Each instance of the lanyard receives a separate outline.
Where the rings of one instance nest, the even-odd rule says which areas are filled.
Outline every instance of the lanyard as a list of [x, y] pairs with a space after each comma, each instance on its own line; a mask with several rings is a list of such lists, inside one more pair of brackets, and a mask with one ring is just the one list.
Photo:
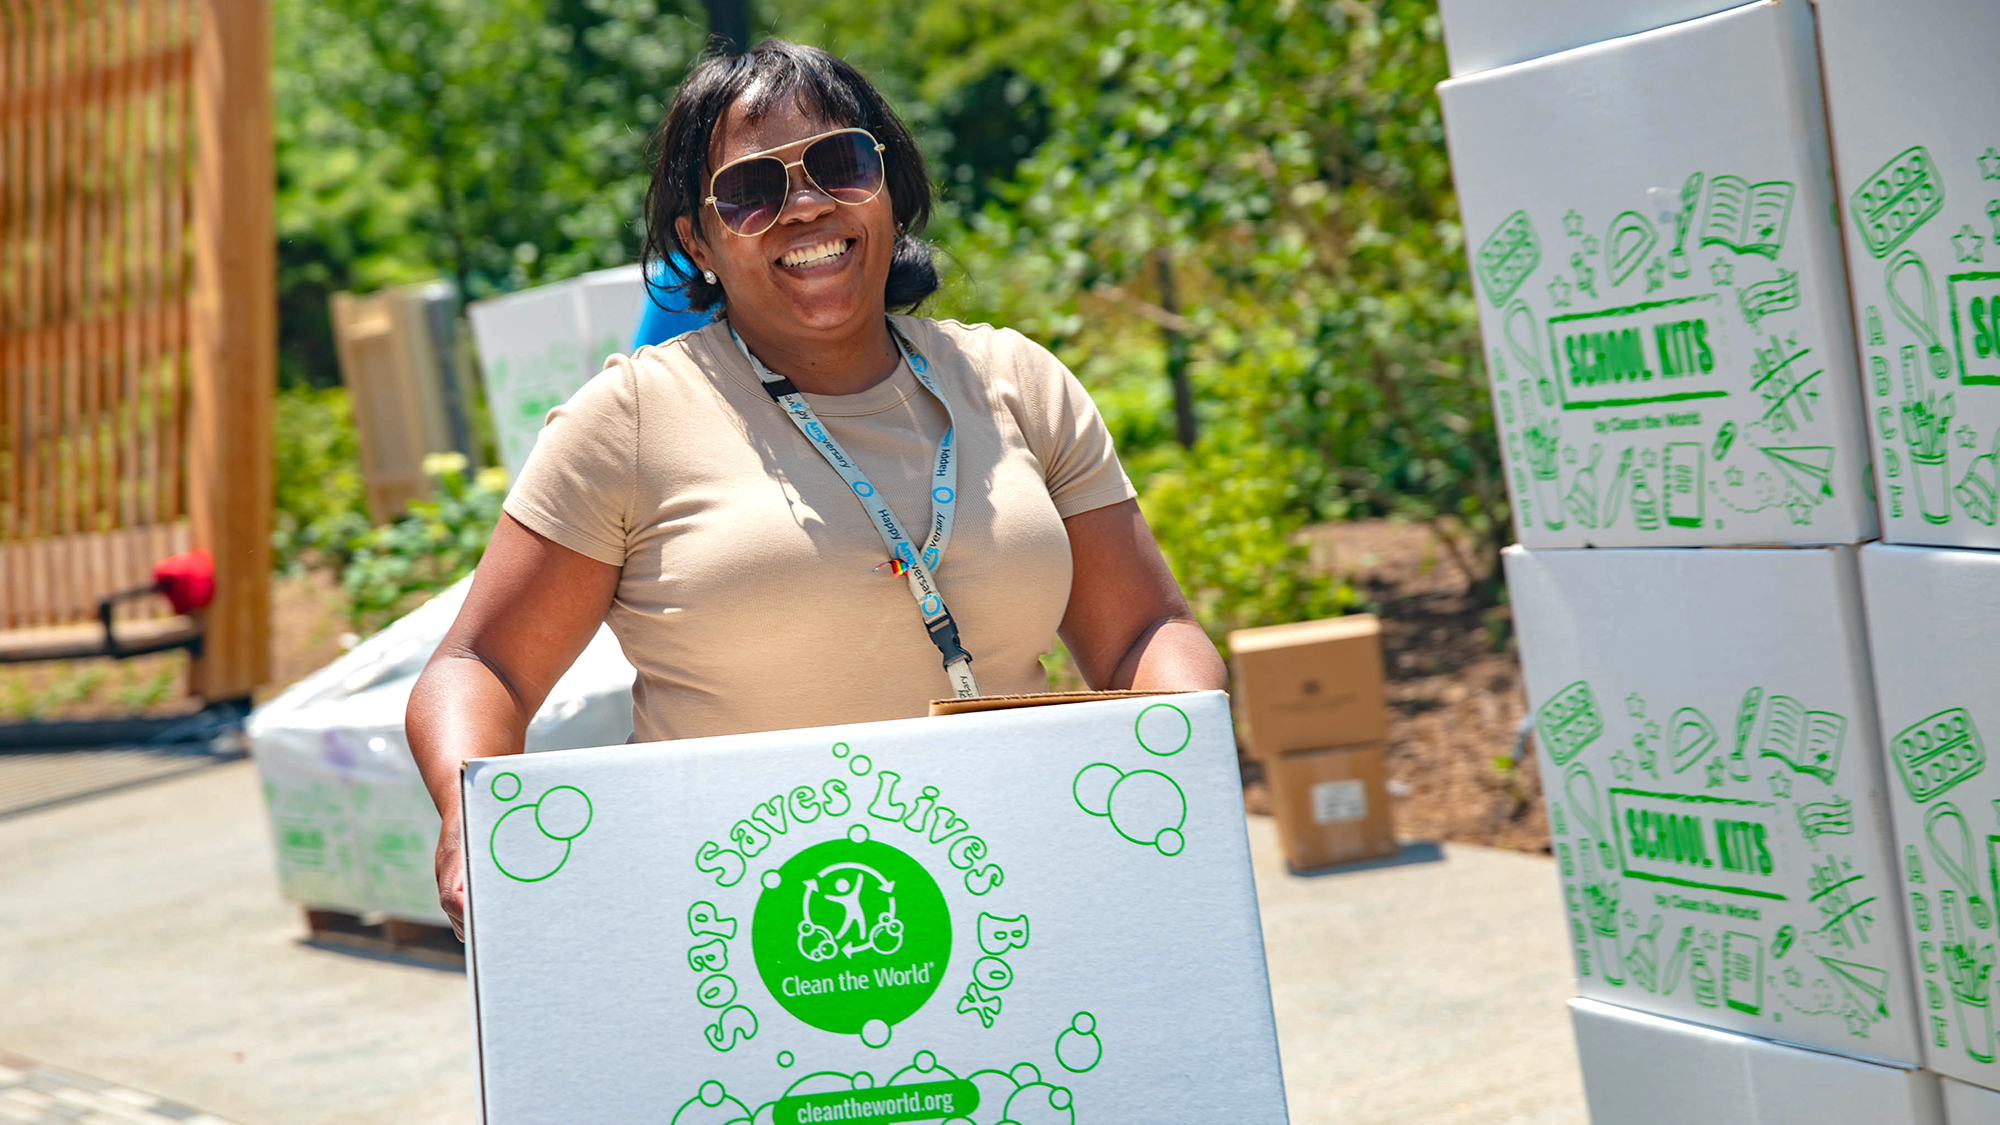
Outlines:
[[813, 410], [790, 380], [773, 372], [754, 356], [731, 327], [731, 336], [766, 390], [868, 510], [887, 549], [906, 566], [908, 584], [932, 643], [937, 647], [957, 698], [973, 698], [979, 694], [971, 669], [972, 656], [960, 644], [956, 625], [931, 574], [940, 564], [951, 535], [955, 508], [956, 462], [953, 449], [955, 425], [949, 401], [928, 374], [928, 361], [910, 345], [891, 323], [891, 335], [917, 381], [942, 404], [949, 420], [934, 461], [930, 533], [919, 551], [885, 501], [858, 466], [820, 422]]

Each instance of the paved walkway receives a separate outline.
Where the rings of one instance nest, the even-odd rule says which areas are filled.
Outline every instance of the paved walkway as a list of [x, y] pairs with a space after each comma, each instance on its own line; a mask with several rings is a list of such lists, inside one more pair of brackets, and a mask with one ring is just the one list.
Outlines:
[[[466, 1125], [471, 1119], [473, 1065], [464, 975], [305, 945], [299, 913], [278, 899], [258, 784], [250, 762], [237, 762], [0, 821], [0, 1044], [23, 1058], [0, 1054], [0, 1124], [156, 1125], [164, 1120], [253, 1125]], [[1253, 818], [1251, 833], [1292, 1118], [1296, 1125], [1582, 1125], [1586, 1117], [1563, 1000], [1571, 991], [1554, 875], [1547, 860], [1472, 847], [1409, 850], [1420, 862], [1301, 879], [1282, 870], [1268, 819]], [[28, 1058], [117, 1081], [118, 1087], [24, 1062]]]
[[0, 1051], [0, 1121], [32, 1125], [232, 1125], [225, 1120], [149, 1094], [39, 1064]]

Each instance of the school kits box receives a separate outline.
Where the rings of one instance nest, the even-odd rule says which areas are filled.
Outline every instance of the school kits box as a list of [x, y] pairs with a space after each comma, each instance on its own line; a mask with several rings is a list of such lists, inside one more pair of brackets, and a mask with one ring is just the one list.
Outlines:
[[1592, 1125], [1941, 1125], [1939, 1081], [1935, 1075], [1915, 1069], [1880, 1065], [1785, 1045], [1586, 1000], [1571, 1000], [1570, 1009]]
[[1933, 0], [1904, 4], [1859, 0], [1823, 0], [1818, 4], [1826, 87], [1865, 383], [1864, 396], [1874, 438], [1884, 541], [2000, 548], [2000, 146], [1991, 111], [2000, 101], [2000, 74], [1991, 45], [2000, 40], [2000, 6], [1985, 0]]
[[1504, 554], [1542, 779], [1582, 996], [1690, 1021], [1843, 1054], [1916, 1065], [1923, 1020], [1915, 1009], [1869, 676], [1854, 549], [1524, 551], [1516, 546]]
[[1519, 542], [1530, 548], [1854, 543], [1874, 537], [1876, 520], [1809, 5], [1804, 0], [1769, 1], [1444, 82], [1439, 86]]
[[1214, 691], [470, 761], [463, 771], [471, 949], [484, 1120], [495, 1125], [589, 1121], [726, 1122], [1285, 1122], [1286, 1114], [1226, 696]]
[[1861, 551], [1863, 588], [1882, 736], [1888, 759], [1890, 805], [1901, 850], [1898, 870], [1921, 1005], [1926, 1065], [1941, 1073], [1987, 1087], [2000, 1087], [2000, 1038], [1995, 1032], [1993, 964], [2000, 933], [2000, 774], [1989, 766], [1986, 742], [2000, 730], [2000, 552], [1874, 545]]
[[1451, 76], [1456, 77], [1684, 21], [1737, 6], [1740, 0], [1585, 0], [1439, 0], [1439, 8]]

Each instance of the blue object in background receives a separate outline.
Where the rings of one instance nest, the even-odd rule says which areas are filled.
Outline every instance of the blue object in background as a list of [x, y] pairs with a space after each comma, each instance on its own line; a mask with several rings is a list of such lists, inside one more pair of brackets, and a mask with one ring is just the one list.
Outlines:
[[[666, 287], [670, 282], [664, 263], [656, 263], [648, 270], [646, 290], [647, 294], [632, 344], [632, 351], [648, 345], [662, 343], [686, 332], [701, 328], [711, 321], [709, 314], [686, 310], [684, 294]], [[675, 255], [675, 266], [686, 268], [685, 259]]]

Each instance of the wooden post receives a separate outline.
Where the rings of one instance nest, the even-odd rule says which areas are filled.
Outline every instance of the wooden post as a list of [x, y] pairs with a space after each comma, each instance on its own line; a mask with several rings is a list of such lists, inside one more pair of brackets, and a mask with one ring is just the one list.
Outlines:
[[242, 698], [268, 678], [270, 665], [270, 515], [273, 503], [272, 417], [276, 367], [274, 176], [270, 81], [270, 24], [267, 0], [199, 0], [194, 82], [196, 160], [193, 221], [194, 275], [191, 310], [187, 497], [195, 544], [214, 555], [217, 593], [206, 614], [206, 652], [191, 668], [191, 688], [210, 701]]

